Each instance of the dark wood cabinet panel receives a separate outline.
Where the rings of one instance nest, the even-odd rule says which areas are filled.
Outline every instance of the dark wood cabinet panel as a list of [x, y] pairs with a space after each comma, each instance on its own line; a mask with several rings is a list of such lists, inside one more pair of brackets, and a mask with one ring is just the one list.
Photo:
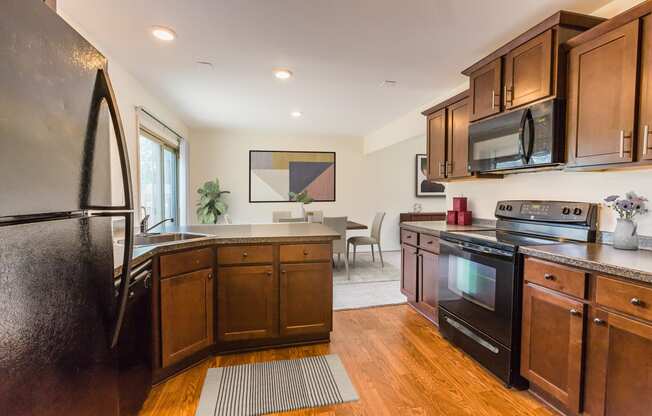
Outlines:
[[272, 245], [248, 245], [246, 246], [233, 246], [221, 247], [219, 248], [217, 257], [219, 265], [231, 265], [250, 264], [273, 263], [273, 249]]
[[402, 243], [401, 254], [402, 269], [401, 278], [401, 291], [407, 298], [409, 302], [416, 302], [417, 298], [417, 284], [418, 274], [417, 249], [411, 246]]
[[164, 279], [160, 281], [161, 323], [161, 342], [162, 366], [166, 367], [208, 347], [213, 344], [213, 311], [214, 305], [213, 282], [214, 282], [212, 269], [205, 269]]
[[584, 304], [577, 300], [526, 283], [523, 295], [523, 314], [522, 329], [521, 374], [532, 383], [556, 399], [572, 412], [579, 412], [580, 402], [584, 317]]
[[569, 165], [581, 166], [628, 162], [633, 160], [633, 144], [636, 91], [639, 28], [639, 21], [635, 20], [627, 24], [570, 50], [567, 138]]
[[501, 111], [501, 80], [502, 58], [497, 58], [492, 62], [475, 71], [470, 74], [470, 120], [473, 121], [495, 114]]
[[188, 250], [176, 253], [164, 255], [160, 256], [160, 270], [161, 278], [164, 278], [190, 272], [197, 270], [213, 267], [213, 248], [201, 248], [203, 249]]
[[638, 160], [651, 160], [652, 158], [652, 127], [652, 15], [648, 15], [641, 19], [642, 27], [641, 34], [641, 66], [639, 96], [640, 108], [639, 107], [638, 140]]
[[439, 269], [439, 255], [422, 250], [419, 250], [420, 268], [418, 279], [418, 296], [417, 307], [431, 320], [436, 323], [438, 322], [438, 301]]
[[399, 222], [414, 221], [440, 221], [446, 219], [446, 213], [442, 212], [407, 212], [405, 213], [400, 213], [399, 218]]
[[544, 98], [552, 94], [552, 76], [553, 70], [552, 66], [553, 48], [553, 30], [549, 29], [545, 32], [514, 49], [505, 56], [504, 87], [503, 98], [506, 110]]
[[584, 298], [586, 294], [587, 280], [587, 273], [576, 269], [551, 263], [543, 260], [531, 258], [526, 258], [524, 264], [524, 279], [529, 282], [542, 286], [579, 298]]
[[427, 143], [428, 165], [428, 179], [433, 180], [444, 179], [446, 174], [445, 170], [446, 158], [446, 110], [445, 108], [431, 114], [427, 118]]
[[278, 286], [277, 277], [273, 266], [234, 266], [230, 267], [219, 267], [218, 272], [218, 334], [220, 341], [229, 341], [246, 340], [275, 337], [278, 332]]
[[468, 165], [469, 124], [469, 100], [468, 98], [451, 105], [447, 109], [448, 112], [447, 117], [448, 126], [447, 133], [447, 147], [446, 176], [449, 178], [457, 178], [469, 176]]
[[316, 261], [330, 261], [332, 258], [332, 244], [295, 244], [291, 245], [280, 245], [280, 262], [293, 262]]
[[592, 308], [588, 328], [588, 350], [587, 354], [585, 400], [584, 409], [586, 414], [593, 416], [617, 416], [621, 415], [636, 416], [649, 415], [652, 408], [652, 340], [652, 326], [612, 313]]
[[280, 335], [289, 336], [320, 333], [328, 333], [332, 328], [332, 275], [331, 262], [325, 263], [281, 264], [280, 269]]

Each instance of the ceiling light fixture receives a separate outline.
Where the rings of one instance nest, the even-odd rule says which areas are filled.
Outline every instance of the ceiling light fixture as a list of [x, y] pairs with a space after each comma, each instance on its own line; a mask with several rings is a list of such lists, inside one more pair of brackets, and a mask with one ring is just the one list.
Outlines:
[[293, 111], [289, 114], [294, 118], [298, 118], [302, 116], [302, 113], [299, 111]]
[[151, 32], [157, 39], [168, 42], [174, 40], [176, 37], [176, 32], [169, 28], [161, 26], [154, 26], [151, 28]]
[[285, 80], [291, 78], [293, 75], [292, 71], [286, 68], [276, 68], [273, 70], [274, 76], [278, 79]]

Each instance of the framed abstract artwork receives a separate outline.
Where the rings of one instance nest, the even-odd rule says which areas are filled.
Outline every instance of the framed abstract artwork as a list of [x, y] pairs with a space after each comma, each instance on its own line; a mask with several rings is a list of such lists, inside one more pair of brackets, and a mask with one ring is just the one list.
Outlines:
[[415, 193], [416, 197], [445, 197], [445, 185], [441, 183], [433, 182], [428, 181], [427, 177], [428, 163], [427, 154], [416, 154], [415, 181]]
[[254, 203], [281, 202], [291, 202], [290, 193], [298, 194], [304, 191], [317, 202], [334, 202], [336, 197], [336, 152], [271, 151], [261, 150], [251, 150], [249, 154], [249, 202]]

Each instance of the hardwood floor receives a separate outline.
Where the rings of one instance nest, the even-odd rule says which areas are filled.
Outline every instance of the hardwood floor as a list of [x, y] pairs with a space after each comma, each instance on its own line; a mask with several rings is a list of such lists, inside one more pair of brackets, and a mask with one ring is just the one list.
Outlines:
[[406, 305], [335, 312], [331, 344], [288, 348], [211, 358], [154, 388], [144, 406], [140, 416], [190, 416], [194, 414], [207, 368], [333, 353], [339, 354], [360, 396], [360, 401], [328, 407], [284, 413], [288, 415], [444, 415], [503, 416], [507, 415], [550, 416], [554, 414], [527, 392], [507, 389], [485, 370], [442, 338], [426, 320]]

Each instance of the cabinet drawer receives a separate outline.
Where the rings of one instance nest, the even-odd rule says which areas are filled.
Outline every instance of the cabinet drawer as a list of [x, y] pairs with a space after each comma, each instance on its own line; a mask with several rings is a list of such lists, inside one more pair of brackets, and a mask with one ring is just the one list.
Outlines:
[[401, 230], [401, 242], [404, 243], [417, 246], [417, 238], [418, 234], [416, 232], [405, 230]]
[[212, 248], [202, 248], [204, 249], [191, 250], [173, 254], [164, 255], [160, 257], [160, 273], [162, 278], [187, 273], [206, 268], [211, 268], [213, 265], [213, 252]]
[[586, 292], [586, 288], [587, 274], [579, 270], [532, 258], [525, 258], [524, 276], [525, 280], [578, 298], [585, 298]]
[[595, 301], [599, 304], [633, 316], [652, 321], [652, 288], [645, 287], [620, 281], [602, 276], [597, 276], [596, 281], [596, 297]]
[[439, 242], [439, 238], [432, 236], [423, 234], [419, 234], [419, 247], [423, 249], [434, 253], [439, 254], [439, 249], [440, 245]]
[[223, 265], [229, 264], [231, 265], [246, 264], [273, 263], [273, 249], [271, 245], [252, 245], [250, 246], [238, 246], [222, 247], [218, 249], [218, 264]]
[[280, 262], [292, 262], [315, 261], [323, 260], [324, 261], [331, 261], [331, 244], [298, 244], [294, 245], [284, 245], [280, 246]]

